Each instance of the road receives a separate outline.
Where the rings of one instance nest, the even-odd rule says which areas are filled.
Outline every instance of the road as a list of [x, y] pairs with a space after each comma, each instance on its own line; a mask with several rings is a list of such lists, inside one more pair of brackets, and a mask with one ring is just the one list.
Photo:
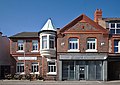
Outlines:
[[0, 85], [120, 85], [120, 81], [109, 81], [105, 82], [101, 81], [35, 81], [21, 80], [0, 80]]

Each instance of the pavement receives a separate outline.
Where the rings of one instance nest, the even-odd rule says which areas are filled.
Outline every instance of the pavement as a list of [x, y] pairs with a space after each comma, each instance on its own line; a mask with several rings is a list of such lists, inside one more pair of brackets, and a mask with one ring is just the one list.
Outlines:
[[42, 81], [38, 80], [34, 81], [24, 80], [0, 80], [0, 85], [120, 85], [120, 80], [114, 81]]

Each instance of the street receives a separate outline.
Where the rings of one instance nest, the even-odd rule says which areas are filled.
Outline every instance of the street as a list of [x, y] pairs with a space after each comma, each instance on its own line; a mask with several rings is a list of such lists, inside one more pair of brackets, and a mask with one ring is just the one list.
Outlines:
[[0, 85], [120, 85], [120, 81], [109, 81], [105, 82], [101, 81], [36, 81], [22, 80], [0, 80]]

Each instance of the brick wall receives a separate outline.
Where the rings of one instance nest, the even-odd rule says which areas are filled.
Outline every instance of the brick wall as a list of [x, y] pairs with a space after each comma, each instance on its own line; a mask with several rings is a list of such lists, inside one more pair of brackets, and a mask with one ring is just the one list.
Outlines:
[[[28, 39], [26, 39], [26, 43], [25, 43], [26, 45], [25, 45], [25, 54], [28, 54], [31, 55], [31, 54], [39, 54], [40, 55], [40, 53], [39, 52], [35, 53], [35, 52], [31, 52], [32, 51], [32, 40], [38, 40], [38, 50], [40, 49], [40, 42], [39, 39], [30, 39], [28, 38]], [[17, 52], [18, 51], [18, 42], [17, 42], [19, 39], [12, 39], [10, 40], [10, 54], [22, 54]], [[21, 39], [21, 40], [24, 40], [24, 39]], [[23, 54], [23, 53], [22, 53]]]
[[[57, 52], [67, 52], [68, 48], [68, 41], [70, 37], [75, 37], [79, 39], [79, 48], [80, 52], [85, 52], [87, 47], [87, 38], [96, 38], [97, 40], [97, 48], [98, 52], [108, 52], [108, 40], [107, 36], [106, 36], [102, 34], [73, 34], [75, 35], [71, 34], [67, 34], [62, 38], [58, 38], [57, 41]], [[104, 43], [104, 45], [101, 45], [101, 43]]]

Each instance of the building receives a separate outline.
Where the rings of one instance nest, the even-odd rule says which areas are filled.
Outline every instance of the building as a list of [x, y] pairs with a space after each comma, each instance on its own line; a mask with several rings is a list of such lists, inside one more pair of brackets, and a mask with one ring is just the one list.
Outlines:
[[13, 61], [15, 60], [11, 57], [10, 56], [10, 47], [9, 38], [6, 36], [2, 36], [2, 32], [0, 32], [0, 48], [1, 46], [0, 51], [0, 79], [4, 79], [5, 77], [5, 75], [10, 74], [12, 71], [13, 73], [14, 68], [13, 70], [14, 65], [13, 67], [14, 63]]
[[119, 37], [120, 31], [120, 19], [118, 18], [102, 18], [102, 10], [98, 8], [95, 12], [94, 16], [94, 20], [92, 20], [84, 14], [81, 15], [72, 21], [62, 28], [60, 29], [56, 29], [53, 24], [51, 20], [52, 19], [48, 19], [44, 26], [43, 26], [39, 32], [24, 32], [18, 33], [10, 37], [10, 50], [11, 58], [12, 56], [15, 60], [15, 66], [13, 66], [14, 72], [16, 74], [36, 74], [41, 76], [46, 80], [103, 80], [103, 81], [116, 79], [120, 79], [120, 69], [119, 65], [120, 57], [119, 59], [120, 53], [119, 55], [120, 50], [119, 47], [120, 35]]
[[56, 45], [55, 41], [56, 37], [56, 31], [52, 24], [51, 19], [48, 19], [48, 20], [41, 30], [39, 31], [41, 32], [24, 32], [18, 33], [10, 37], [10, 53], [12, 57], [16, 60], [15, 68], [15, 74], [21, 74], [19, 75], [28, 74], [37, 74], [43, 77], [47, 80], [48, 79], [55, 79], [56, 71]]
[[120, 38], [120, 18], [103, 18], [102, 15], [102, 11], [100, 10], [96, 10], [96, 12], [98, 12], [100, 16], [97, 18], [98, 24], [99, 24], [106, 29], [110, 30], [109, 31], [109, 48], [108, 52], [109, 50], [108, 59], [108, 80], [116, 80], [120, 79], [120, 66], [119, 68], [120, 60], [120, 56], [119, 58], [120, 54], [120, 42], [119, 44]]
[[57, 56], [59, 64], [59, 75], [59, 80], [107, 80], [107, 69], [108, 45], [108, 30], [105, 29], [95, 22], [86, 16], [87, 15], [82, 14], [82, 15], [78, 17], [61, 29], [60, 29], [57, 40]]

